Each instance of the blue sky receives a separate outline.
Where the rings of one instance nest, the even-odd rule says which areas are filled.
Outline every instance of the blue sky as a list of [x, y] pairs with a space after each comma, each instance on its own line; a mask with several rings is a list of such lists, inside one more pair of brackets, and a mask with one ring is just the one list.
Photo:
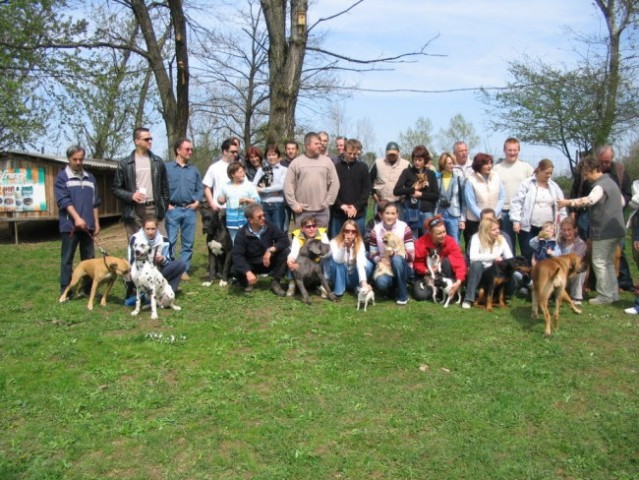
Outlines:
[[[323, 47], [355, 57], [389, 56], [416, 49], [435, 36], [426, 52], [445, 56], [423, 58], [417, 63], [398, 65], [394, 72], [378, 72], [362, 74], [344, 74], [343, 79], [368, 89], [401, 89], [444, 90], [504, 86], [508, 79], [507, 61], [527, 55], [557, 65], [573, 65], [576, 58], [575, 48], [585, 48], [576, 42], [570, 31], [600, 34], [604, 27], [600, 19], [601, 15], [589, 0], [439, 0], [367, 0], [347, 14], [323, 24], [326, 37]], [[343, 110], [353, 127], [360, 118], [367, 118], [374, 128], [377, 144], [366, 148], [380, 153], [387, 141], [398, 139], [399, 133], [414, 125], [420, 115], [432, 120], [434, 133], [448, 126], [449, 119], [459, 112], [472, 123], [481, 138], [481, 145], [474, 150], [499, 154], [508, 132], [493, 132], [487, 126], [485, 108], [476, 91], [447, 93], [371, 93], [359, 92], [343, 102]], [[558, 149], [523, 144], [521, 157], [534, 165], [543, 157], [554, 160], [557, 170], [563, 170], [567, 164]], [[343, 0], [318, 0], [309, 8], [309, 24], [342, 10], [349, 4]]]

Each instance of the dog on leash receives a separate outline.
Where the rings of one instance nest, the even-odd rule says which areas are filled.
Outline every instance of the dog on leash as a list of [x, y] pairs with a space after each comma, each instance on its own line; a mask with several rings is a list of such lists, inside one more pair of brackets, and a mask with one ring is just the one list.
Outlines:
[[118, 275], [124, 277], [128, 277], [131, 271], [131, 266], [127, 260], [110, 256], [103, 256], [105, 257], [83, 260], [77, 265], [73, 271], [71, 281], [59, 298], [60, 303], [67, 301], [69, 294], [74, 287], [77, 295], [83, 283], [82, 280], [88, 276], [92, 281], [92, 285], [87, 306], [89, 310], [93, 310], [95, 296], [100, 285], [107, 284], [100, 302], [101, 307], [106, 305], [108, 295], [112, 289]]
[[295, 284], [301, 295], [304, 303], [312, 304], [307, 289], [318, 285], [322, 286], [327, 293], [327, 298], [334, 302], [338, 299], [332, 292], [322, 270], [320, 260], [330, 253], [330, 246], [324, 243], [319, 239], [308, 239], [301, 248], [297, 259], [298, 267], [293, 273]]
[[[578, 255], [570, 253], [565, 255], [545, 259], [536, 263], [532, 270], [533, 289], [532, 298], [532, 318], [538, 318], [538, 311], [540, 306], [544, 315], [545, 325], [544, 336], [550, 336], [552, 328], [558, 329], [559, 312], [562, 300], [566, 300], [574, 313], [581, 314], [582, 312], [574, 303], [566, 291], [566, 286], [568, 285], [569, 277], [580, 272], [582, 268], [582, 262]], [[551, 296], [555, 297], [555, 309], [552, 318], [548, 308], [548, 303]]]
[[375, 268], [373, 275], [374, 280], [384, 275], [394, 276], [391, 265], [390, 260], [393, 254], [398, 254], [405, 258], [406, 252], [404, 243], [400, 237], [392, 232], [387, 232], [382, 236], [382, 241], [384, 245], [384, 251], [381, 258]]
[[375, 306], [375, 297], [373, 289], [370, 285], [367, 289], [363, 288], [359, 289], [358, 293], [358, 297], [357, 310], [359, 310], [361, 305], [363, 305], [363, 309], [366, 313], [368, 304], [370, 301]]
[[493, 263], [490, 267], [484, 270], [478, 286], [478, 294], [477, 305], [484, 304], [487, 311], [492, 312], [494, 301], [497, 300], [499, 307], [506, 307], [505, 296], [506, 288], [511, 281], [515, 270], [527, 275], [530, 271], [530, 266], [525, 258], [521, 257], [512, 257], [512, 258]]
[[232, 241], [225, 223], [226, 212], [222, 209], [214, 212], [207, 208], [201, 211], [203, 226], [203, 231], [206, 235], [206, 241], [208, 252], [208, 274], [207, 281], [203, 282], [202, 286], [211, 286], [215, 278], [220, 278], [219, 286], [223, 287], [228, 284], [230, 274], [232, 254], [231, 256]]
[[135, 285], [136, 289], [136, 303], [135, 308], [130, 314], [134, 316], [139, 314], [141, 307], [141, 293], [146, 292], [147, 296], [150, 300], [151, 310], [151, 319], [158, 319], [157, 306], [165, 308], [171, 308], [174, 310], [181, 310], [181, 307], [175, 305], [175, 294], [167, 281], [154, 263], [155, 252], [146, 241], [136, 241], [133, 246], [134, 262], [131, 268], [131, 278]]

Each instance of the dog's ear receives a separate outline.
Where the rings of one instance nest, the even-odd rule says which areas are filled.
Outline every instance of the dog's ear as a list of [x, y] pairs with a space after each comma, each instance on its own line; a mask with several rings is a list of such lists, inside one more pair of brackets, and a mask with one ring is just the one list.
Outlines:
[[117, 271], [117, 263], [110, 263], [108, 266], [108, 268], [109, 272], [114, 273], [118, 272]]

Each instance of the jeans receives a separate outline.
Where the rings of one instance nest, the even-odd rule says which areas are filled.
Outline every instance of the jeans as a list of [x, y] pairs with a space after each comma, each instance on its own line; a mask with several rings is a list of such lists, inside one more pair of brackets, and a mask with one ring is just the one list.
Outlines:
[[477, 287], [478, 287], [483, 273], [485, 269], [484, 264], [480, 261], [471, 262], [468, 272], [465, 297], [464, 298], [464, 302], [468, 302], [470, 303], [474, 302], [476, 295]]
[[458, 245], [460, 244], [460, 234], [459, 223], [461, 217], [455, 217], [449, 214], [447, 210], [443, 210], [441, 214], [443, 218], [446, 229], [447, 234], [454, 238]]
[[182, 274], [186, 272], [186, 263], [181, 259], [173, 261], [169, 261], [167, 264], [160, 267], [160, 271], [163, 276], [167, 281], [171, 287], [175, 294], [177, 292]]
[[615, 301], [619, 299], [617, 279], [613, 258], [614, 259], [615, 250], [621, 239], [619, 238], [610, 238], [612, 239], [596, 240], [592, 240], [592, 265], [596, 278], [596, 290], [598, 295], [608, 300]]
[[342, 296], [346, 290], [354, 291], [359, 286], [359, 278], [357, 268], [353, 267], [350, 271], [345, 263], [336, 263], [331, 257], [326, 263], [324, 270], [325, 270], [325, 275], [333, 287], [333, 293], [338, 296]]
[[[91, 259], [94, 258], [94, 245], [93, 240], [85, 231], [78, 231], [70, 236], [68, 232], [61, 232], [61, 259], [60, 282], [60, 291], [62, 292], [70, 283], [72, 275], [73, 260], [77, 246], [80, 245], [80, 256], [81, 260]], [[91, 283], [85, 283], [85, 292], [88, 293], [91, 287]]]
[[267, 220], [276, 225], [280, 230], [285, 231], [284, 227], [285, 221], [285, 207], [283, 202], [278, 202], [266, 203], [265, 201], [262, 205], [264, 212], [266, 216]]
[[197, 219], [195, 210], [185, 207], [175, 207], [167, 210], [165, 220], [167, 232], [169, 240], [171, 257], [175, 259], [175, 251], [177, 244], [178, 236], [178, 232], [181, 231], [181, 246], [179, 258], [182, 260], [186, 267], [186, 272], [190, 271], [196, 228]]
[[[539, 227], [531, 226], [529, 232], [527, 232], [520, 230], [519, 236], [520, 244], [520, 248], [522, 256], [530, 263], [532, 262], [532, 257], [534, 252], [529, 243], [531, 239], [537, 236], [542, 229]], [[512, 248], [515, 248], [514, 243]]]
[[377, 289], [391, 296], [393, 287], [397, 288], [395, 298], [399, 301], [404, 301], [408, 300], [408, 289], [407, 282], [412, 273], [409, 268], [405, 259], [398, 255], [394, 255], [391, 259], [391, 266], [394, 276], [386, 275], [382, 275], [375, 279], [375, 285]]

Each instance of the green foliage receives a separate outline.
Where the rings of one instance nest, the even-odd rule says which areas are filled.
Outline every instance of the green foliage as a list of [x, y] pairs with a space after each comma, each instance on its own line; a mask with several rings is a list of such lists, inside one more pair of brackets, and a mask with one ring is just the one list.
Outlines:
[[480, 139], [472, 123], [466, 120], [460, 112], [450, 119], [448, 128], [445, 129], [441, 128], [438, 135], [438, 141], [441, 151], [445, 152], [447, 151], [452, 153], [453, 145], [458, 141], [463, 141], [468, 147], [469, 151], [473, 151], [477, 145], [479, 145]]
[[60, 55], [47, 48], [52, 42], [62, 40], [83, 31], [86, 26], [84, 20], [76, 21], [64, 17], [60, 12], [66, 5], [65, 0], [46, 0], [26, 1], [8, 1], [0, 4], [0, 86], [0, 148], [20, 148], [32, 143], [45, 132], [53, 111], [48, 102], [56, 100], [55, 82], [51, 82], [63, 61]]
[[399, 132], [399, 144], [402, 153], [405, 158], [409, 157], [414, 147], [421, 145], [425, 145], [432, 153], [432, 135], [433, 125], [430, 119], [421, 116], [416, 120], [414, 129], [410, 127], [404, 132]]
[[530, 319], [530, 302], [515, 298], [510, 308], [487, 312], [413, 302], [402, 308], [381, 298], [365, 312], [355, 310], [355, 298], [348, 293], [337, 305], [314, 296], [312, 306], [270, 294], [266, 278], [249, 297], [234, 288], [202, 287], [196, 281], [205, 271], [204, 241], [198, 236], [192, 281], [182, 284], [181, 311], [160, 310], [160, 320], [151, 322], [148, 310], [134, 318], [121, 304], [125, 289], [119, 281], [107, 305], [87, 312], [85, 298], [57, 304], [58, 241], [31, 245], [0, 245], [4, 265], [0, 272], [0, 291], [4, 312], [0, 322], [0, 478], [236, 479], [317, 478], [513, 479], [586, 478], [591, 480], [628, 479], [639, 476], [637, 460], [639, 401], [636, 394], [637, 319], [623, 314], [633, 297], [626, 293], [620, 306], [585, 307], [581, 317], [562, 309], [559, 330], [549, 339], [542, 338], [542, 322]]

